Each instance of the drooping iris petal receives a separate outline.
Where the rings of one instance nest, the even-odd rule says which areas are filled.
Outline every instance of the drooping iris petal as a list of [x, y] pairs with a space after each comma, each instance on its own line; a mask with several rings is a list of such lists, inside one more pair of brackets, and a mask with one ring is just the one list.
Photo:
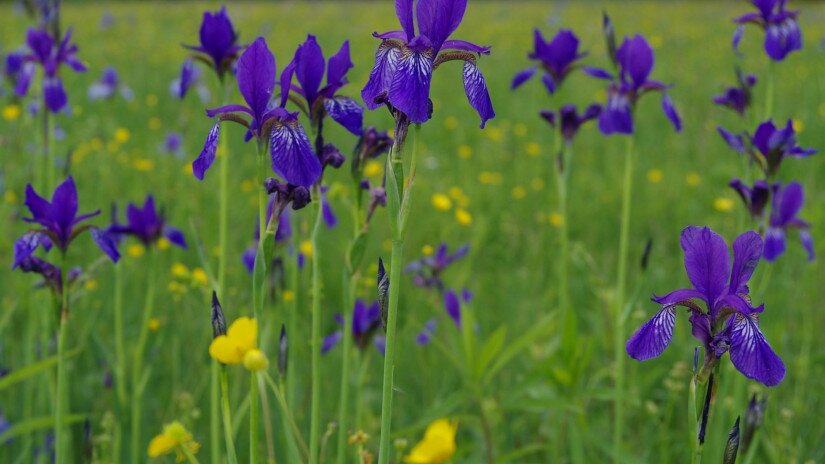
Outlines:
[[807, 253], [808, 260], [811, 261], [815, 259], [815, 254], [813, 240], [811, 234], [806, 230], [800, 230], [799, 234], [800, 240], [803, 246]]
[[429, 99], [429, 95], [433, 66], [432, 50], [428, 40], [419, 36], [410, 43], [409, 47], [405, 47], [398, 62], [398, 66], [389, 89], [389, 101], [396, 108], [408, 116], [412, 123], [423, 123], [430, 119], [431, 113], [431, 103]]
[[707, 227], [689, 226], [682, 231], [680, 242], [685, 258], [685, 266], [689, 279], [696, 290], [704, 294], [709, 305], [712, 306], [718, 298], [726, 292], [730, 268], [730, 260], [726, 243], [722, 237]]
[[185, 60], [182, 66], [179, 80], [179, 84], [176, 90], [176, 96], [182, 100], [195, 80], [195, 75], [193, 59], [190, 57]]
[[469, 61], [465, 61], [463, 67], [463, 75], [465, 91], [470, 104], [478, 113], [481, 119], [481, 123], [480, 127], [483, 128], [488, 120], [494, 118], [495, 114], [486, 84], [485, 80], [475, 63]]
[[268, 106], [275, 85], [276, 67], [275, 59], [263, 38], [259, 37], [251, 44], [247, 48], [241, 56], [237, 64], [237, 79], [240, 92], [251, 109], [255, 117], [256, 121], [260, 121]]
[[47, 108], [52, 112], [57, 113], [66, 106], [68, 99], [65, 89], [62, 82], [61, 78], [57, 76], [43, 78], [43, 93]]
[[777, 192], [774, 197], [774, 204], [771, 216], [771, 224], [775, 226], [783, 226], [795, 218], [801, 209], [804, 202], [804, 191], [800, 183], [792, 182]]
[[753, 231], [748, 231], [737, 237], [733, 244], [733, 251], [734, 259], [731, 273], [729, 289], [730, 293], [747, 293], [747, 284], [750, 279], [762, 256], [763, 252], [763, 241], [760, 235]]
[[664, 306], [652, 319], [651, 319], [639, 328], [629, 340], [626, 345], [626, 351], [631, 358], [642, 361], [657, 357], [664, 351], [669, 344], [672, 338], [675, 321], [675, 306]]
[[656, 296], [652, 297], [651, 300], [661, 305], [666, 306], [677, 305], [688, 300], [695, 299], [705, 300], [705, 296], [703, 293], [693, 289], [680, 289], [675, 291], [674, 291], [660, 297]]
[[295, 55], [295, 74], [308, 102], [312, 105], [315, 100], [317, 93], [324, 75], [325, 65], [324, 57], [321, 49], [314, 35], [308, 35], [306, 41], [300, 45]]
[[117, 242], [111, 235], [96, 227], [89, 228], [89, 231], [91, 236], [100, 249], [115, 263], [120, 259], [120, 254], [117, 248]]
[[581, 68], [584, 73], [594, 78], [608, 80], [612, 80], [614, 76], [609, 72], [603, 69], [593, 67], [585, 66]]
[[603, 134], [608, 135], [616, 133], [623, 134], [632, 134], [634, 129], [633, 118], [629, 100], [627, 96], [618, 92], [610, 92], [607, 102], [599, 117], [599, 129]]
[[367, 108], [373, 111], [384, 103], [378, 101], [381, 96], [387, 94], [393, 82], [393, 77], [398, 67], [401, 54], [399, 49], [384, 41], [378, 48], [376, 52], [375, 64], [370, 74], [368, 82], [362, 90], [362, 98]]
[[556, 83], [553, 77], [549, 74], [545, 74], [541, 76], [541, 80], [547, 90], [551, 95], [555, 93], [556, 89]]
[[453, 321], [457, 328], [461, 328], [461, 308], [459, 300], [457, 295], [451, 288], [444, 293], [444, 306], [445, 310], [450, 317]]
[[329, 202], [326, 198], [326, 194], [321, 196], [322, 208], [322, 217], [325, 224], [327, 228], [332, 229], [337, 225], [338, 221], [337, 216], [335, 215]]
[[343, 331], [339, 330], [322, 339], [321, 354], [325, 354], [338, 344], [343, 338]]
[[174, 227], [169, 226], [165, 226], [163, 231], [163, 235], [173, 244], [181, 248], [186, 249], [187, 245], [185, 238], [185, 236], [182, 231]]
[[351, 133], [355, 135], [361, 135], [363, 123], [363, 107], [355, 101], [347, 97], [339, 96], [332, 98], [324, 99], [324, 109], [331, 118], [341, 125]]
[[783, 254], [786, 248], [786, 239], [785, 232], [782, 228], [776, 227], [769, 227], [765, 235], [764, 252], [764, 256], [767, 261], [773, 261]]
[[681, 132], [682, 128], [682, 122], [680, 117], [671, 99], [667, 93], [663, 93], [662, 100], [662, 109], [667, 118], [670, 120], [673, 125], [676, 132]]
[[786, 370], [784, 363], [776, 354], [766, 340], [759, 328], [757, 317], [736, 314], [732, 323], [729, 349], [731, 360], [736, 368], [747, 377], [758, 381], [768, 386], [775, 386], [783, 380]]
[[527, 81], [536, 73], [537, 69], [536, 67], [532, 67], [523, 70], [516, 74], [513, 79], [511, 85], [511, 90], [516, 89]]
[[35, 252], [38, 246], [44, 243], [44, 240], [48, 240], [46, 235], [39, 231], [29, 231], [15, 241], [14, 246], [14, 258], [12, 267], [12, 271], [19, 266]]
[[15, 86], [15, 96], [20, 97], [26, 96], [35, 72], [36, 68], [34, 63], [25, 63], [17, 77], [17, 80]]
[[728, 131], [721, 127], [717, 127], [718, 132], [729, 146], [735, 150], [740, 153], [744, 153], [747, 151], [744, 140], [742, 136], [738, 134], [734, 134]]
[[318, 179], [321, 173], [321, 165], [303, 128], [296, 117], [287, 117], [276, 122], [273, 127], [271, 135], [271, 158], [273, 170], [289, 183], [300, 186], [309, 187]]
[[207, 136], [201, 152], [196, 160], [192, 164], [193, 173], [198, 180], [203, 180], [205, 173], [211, 166], [214, 161], [218, 145], [218, 141], [220, 133], [220, 122], [214, 125], [210, 130]]
[[765, 31], [765, 37], [764, 48], [769, 57], [775, 61], [782, 61], [791, 51], [802, 49], [802, 42], [801, 31], [796, 20], [789, 17], [778, 23], [773, 22], [768, 24]]
[[732, 47], [734, 52], [737, 56], [742, 57], [743, 55], [739, 50], [739, 46], [743, 37], [745, 28], [744, 25], [739, 25], [736, 29], [733, 36], [732, 41]]

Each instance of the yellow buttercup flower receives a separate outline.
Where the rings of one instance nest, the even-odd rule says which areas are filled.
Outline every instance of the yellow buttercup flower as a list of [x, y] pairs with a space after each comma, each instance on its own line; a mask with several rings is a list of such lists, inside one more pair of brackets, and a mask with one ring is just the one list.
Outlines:
[[724, 197], [719, 197], [714, 200], [714, 209], [720, 212], [729, 212], [733, 210], [735, 203], [732, 199]]
[[422, 248], [422, 254], [425, 256], [431, 256], [434, 252], [434, 248], [430, 245], [424, 245]]
[[142, 256], [145, 252], [145, 247], [141, 244], [132, 244], [128, 246], [127, 251], [128, 256], [136, 258]]
[[185, 278], [189, 276], [189, 270], [185, 264], [177, 262], [172, 265], [171, 272], [174, 277]]
[[655, 184], [660, 183], [664, 178], [664, 174], [661, 170], [653, 168], [647, 172], [647, 179], [650, 183]]
[[115, 130], [114, 139], [118, 144], [122, 144], [126, 142], [130, 139], [130, 131], [125, 128], [119, 128]]
[[156, 331], [160, 329], [161, 323], [159, 319], [157, 318], [150, 318], [148, 322], [148, 326], [149, 330], [154, 331]]
[[366, 164], [364, 168], [364, 175], [367, 177], [373, 177], [377, 176], [383, 172], [383, 163], [373, 160], [369, 160]]
[[695, 172], [692, 171], [687, 174], [685, 180], [688, 186], [692, 187], [696, 187], [701, 184], [701, 178], [699, 174]]
[[284, 290], [282, 294], [282, 300], [286, 302], [290, 302], [294, 300], [295, 298], [295, 293], [291, 290]]
[[308, 258], [312, 258], [313, 249], [311, 240], [303, 240], [299, 245], [299, 251], [303, 254]]
[[461, 208], [457, 208], [455, 214], [455, 216], [458, 223], [465, 226], [468, 226], [472, 224], [472, 215], [467, 211]]
[[463, 159], [468, 159], [472, 156], [473, 152], [472, 148], [468, 145], [462, 145], [458, 147], [458, 156]]
[[7, 121], [13, 121], [17, 120], [20, 116], [22, 112], [20, 105], [11, 104], [4, 107], [2, 112], [3, 118]]
[[456, 452], [456, 443], [455, 439], [457, 428], [457, 422], [442, 418], [434, 421], [428, 426], [423, 439], [415, 445], [411, 451], [404, 459], [405, 462], [411, 464], [441, 464], [450, 460]]
[[209, 279], [207, 273], [201, 268], [199, 267], [192, 270], [192, 277], [193, 281], [200, 285], [206, 287], [209, 283]]
[[179, 463], [186, 459], [186, 455], [185, 451], [192, 455], [196, 454], [201, 445], [195, 440], [190, 432], [178, 420], [164, 425], [162, 433], [156, 436], [150, 441], [147, 452], [150, 458], [155, 458], [175, 451], [177, 455], [176, 458]]
[[213, 340], [209, 348], [209, 353], [212, 358], [224, 364], [244, 364], [249, 370], [259, 370], [266, 367], [267, 362], [264, 353], [257, 349], [257, 343], [258, 325], [255, 319], [247, 317], [240, 317], [231, 324], [227, 331], [226, 335], [220, 335]]
[[434, 193], [431, 200], [434, 207], [438, 210], [443, 211], [449, 211], [452, 207], [452, 201], [449, 196], [442, 193]]

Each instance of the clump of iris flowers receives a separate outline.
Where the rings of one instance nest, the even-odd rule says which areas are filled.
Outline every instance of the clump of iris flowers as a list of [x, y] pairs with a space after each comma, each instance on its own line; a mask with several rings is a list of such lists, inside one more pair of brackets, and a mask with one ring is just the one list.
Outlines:
[[[371, 341], [383, 355], [383, 346], [378, 340], [377, 334], [381, 328], [381, 316], [379, 302], [375, 301], [368, 306], [364, 300], [357, 299], [352, 310], [351, 325], [352, 336], [356, 346], [360, 349], [363, 350], [369, 346]], [[321, 353], [327, 353], [344, 339], [342, 330], [346, 330], [344, 326], [344, 319], [339, 313], [335, 318], [336, 323], [343, 328], [335, 331], [323, 339], [321, 349]]]
[[423, 288], [432, 289], [437, 289], [439, 292], [445, 289], [444, 283], [441, 278], [442, 273], [450, 266], [457, 261], [467, 255], [469, 251], [469, 245], [463, 245], [450, 254], [447, 243], [441, 243], [432, 256], [426, 256], [410, 263], [404, 268], [405, 272], [413, 274], [413, 280], [416, 285]]
[[[785, 376], [785, 365], [768, 343], [759, 327], [759, 317], [765, 306], [753, 307], [749, 293], [748, 282], [762, 256], [764, 244], [760, 235], [752, 230], [741, 235], [733, 242], [733, 262], [731, 266], [727, 244], [723, 238], [708, 227], [689, 226], [683, 230], [680, 241], [684, 254], [685, 268], [692, 287], [678, 290], [652, 300], [662, 306], [660, 311], [650, 320], [639, 328], [626, 344], [626, 350], [629, 356], [641, 362], [659, 356], [669, 344], [673, 335], [677, 309], [681, 307], [688, 309], [693, 334], [703, 345], [705, 353], [704, 365], [699, 377], [705, 381], [727, 351], [735, 367], [745, 376], [771, 387], [779, 384]], [[699, 304], [704, 303], [706, 310]]]
[[20, 98], [27, 94], [37, 66], [41, 67], [43, 74], [42, 85], [43, 99], [49, 111], [56, 113], [65, 108], [68, 102], [68, 97], [59, 73], [61, 66], [67, 66], [76, 72], [86, 72], [87, 66], [77, 58], [78, 46], [71, 42], [72, 29], [68, 30], [62, 39], [53, 37], [50, 33], [43, 30], [29, 29], [27, 33], [26, 40], [28, 51], [22, 58], [23, 65], [17, 77], [15, 93]]
[[721, 127], [717, 127], [718, 132], [729, 146], [739, 153], [749, 156], [763, 172], [766, 176], [770, 178], [776, 175], [784, 159], [788, 157], [804, 158], [815, 154], [816, 150], [803, 148], [798, 146], [792, 121], [789, 119], [785, 127], [781, 128], [775, 126], [772, 120], [765, 121], [759, 125], [753, 135], [746, 133], [732, 133]]
[[140, 241], [144, 246], [149, 247], [153, 246], [162, 238], [183, 249], [188, 247], [183, 232], [179, 229], [168, 225], [163, 211], [158, 211], [153, 196], [148, 195], [142, 207], [130, 203], [127, 207], [126, 214], [127, 224], [120, 224], [115, 216], [114, 223], [107, 229], [110, 235], [118, 239], [127, 236], [132, 236]]
[[752, 88], [757, 84], [757, 79], [755, 75], [751, 74], [744, 74], [740, 69], [736, 69], [737, 85], [726, 88], [722, 94], [713, 97], [713, 103], [728, 108], [743, 116], [752, 104]]
[[[543, 72], [541, 80], [547, 90], [551, 94], [555, 93], [567, 75], [578, 67], [577, 62], [588, 54], [584, 52], [579, 52], [579, 40], [572, 30], [564, 29], [560, 30], [548, 44], [539, 29], [534, 29], [534, 50], [527, 56], [532, 60], [537, 61]], [[514, 76], [511, 86], [513, 90], [520, 86], [533, 77], [538, 68], [534, 66], [521, 71]]]
[[733, 43], [734, 50], [738, 53], [738, 47], [743, 35], [745, 24], [754, 24], [762, 28], [765, 32], [764, 49], [771, 60], [778, 61], [784, 60], [788, 54], [802, 48], [802, 34], [797, 20], [798, 12], [785, 9], [787, 0], [752, 0], [752, 4], [760, 11], [746, 14], [734, 19], [734, 23], [739, 24], [734, 34]]

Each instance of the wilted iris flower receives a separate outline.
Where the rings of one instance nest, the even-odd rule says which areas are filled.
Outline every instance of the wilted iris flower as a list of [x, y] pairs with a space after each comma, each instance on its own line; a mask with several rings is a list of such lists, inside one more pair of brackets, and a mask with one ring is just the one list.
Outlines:
[[[345, 41], [336, 54], [325, 63], [325, 58], [315, 36], [308, 35], [306, 41], [298, 47], [292, 62], [289, 66], [293, 68], [299, 86], [291, 86], [282, 89], [282, 92], [295, 92], [302, 100], [294, 99], [317, 127], [326, 114], [354, 135], [360, 135], [362, 131], [363, 107], [352, 99], [335, 93], [348, 82], [346, 75], [353, 65], [350, 59], [349, 42]], [[326, 66], [326, 86], [321, 87]]]
[[226, 7], [222, 6], [220, 10], [214, 12], [204, 11], [199, 35], [201, 44], [195, 46], [185, 45], [186, 48], [195, 52], [194, 58], [204, 63], [214, 70], [222, 82], [226, 73], [230, 70], [242, 48], [238, 43], [238, 35], [227, 12]]
[[798, 182], [793, 182], [784, 187], [777, 183], [773, 187], [773, 195], [771, 213], [769, 220], [769, 225], [765, 237], [765, 251], [764, 256], [767, 261], [774, 261], [786, 251], [786, 234], [789, 229], [798, 229], [800, 240], [807, 253], [809, 260], [813, 260], [815, 256], [812, 237], [809, 232], [810, 224], [797, 216], [804, 203], [804, 189]]
[[790, 52], [802, 49], [802, 35], [797, 20], [798, 12], [786, 10], [785, 6], [788, 0], [752, 0], [752, 4], [760, 11], [746, 14], [734, 19], [734, 22], [740, 25], [734, 33], [733, 46], [738, 54], [738, 47], [744, 32], [744, 24], [755, 24], [761, 27], [765, 32], [764, 50], [773, 61], [782, 61]]
[[713, 101], [715, 104], [727, 107], [735, 111], [741, 115], [744, 115], [746, 111], [750, 106], [752, 102], [752, 89], [755, 85], [758, 79], [752, 74], [744, 74], [738, 69], [736, 70], [737, 80], [737, 86], [726, 88], [724, 93], [713, 97]]
[[[723, 354], [728, 351], [735, 367], [748, 378], [754, 379], [768, 386], [774, 386], [781, 382], [785, 374], [785, 366], [767, 342], [759, 327], [758, 318], [765, 306], [753, 307], [750, 301], [748, 283], [763, 253], [763, 240], [756, 232], [750, 231], [738, 236], [733, 245], [733, 265], [731, 266], [727, 245], [723, 238], [707, 227], [690, 226], [682, 231], [681, 246], [684, 252], [686, 269], [692, 288], [678, 290], [652, 300], [663, 307], [652, 319], [639, 328], [626, 344], [627, 353], [636, 360], [642, 361], [659, 356], [670, 343], [673, 333], [677, 307], [685, 307], [689, 311], [693, 334], [705, 347], [705, 361], [701, 376], [706, 379]], [[705, 303], [707, 312], [699, 305], [700, 301]]]
[[362, 92], [362, 97], [367, 107], [372, 110], [386, 104], [406, 115], [410, 122], [423, 123], [430, 119], [433, 105], [429, 97], [430, 86], [433, 72], [441, 64], [447, 61], [464, 60], [463, 73], [465, 92], [471, 106], [479, 113], [482, 129], [487, 120], [494, 118], [495, 114], [484, 78], [476, 64], [476, 56], [489, 53], [491, 49], [461, 40], [449, 39], [450, 35], [457, 29], [463, 18], [468, 0], [397, 0], [394, 5], [402, 29], [373, 35], [383, 41], [376, 52], [375, 65]]
[[132, 236], [141, 241], [144, 246], [149, 247], [156, 244], [162, 238], [166, 238], [173, 244], [185, 249], [187, 245], [183, 232], [178, 229], [167, 224], [163, 212], [157, 210], [153, 196], [148, 195], [142, 207], [130, 203], [127, 207], [126, 214], [127, 224], [121, 224], [116, 221], [107, 231], [115, 237]]
[[742, 199], [752, 218], [757, 219], [762, 218], [764, 210], [767, 205], [770, 198], [771, 188], [765, 180], [759, 180], [755, 181], [753, 187], [750, 187], [737, 178], [732, 180], [728, 185], [739, 194]]
[[[545, 42], [540, 30], [534, 29], [534, 49], [528, 56], [531, 60], [538, 61], [543, 71], [542, 81], [549, 93], [553, 94], [561, 85], [565, 77], [576, 68], [576, 62], [587, 55], [578, 51], [579, 40], [571, 30], [563, 29], [558, 32], [551, 42]], [[515, 89], [531, 78], [539, 68], [534, 66], [518, 72], [512, 80], [511, 88]]]
[[616, 76], [602, 69], [586, 67], [582, 69], [591, 76], [612, 81], [608, 89], [607, 101], [603, 108], [599, 118], [599, 129], [606, 135], [617, 133], [624, 134], [634, 134], [634, 117], [633, 112], [638, 99], [643, 95], [652, 91], [662, 92], [662, 109], [664, 113], [672, 123], [677, 132], [681, 131], [681, 120], [666, 90], [670, 87], [662, 82], [649, 79], [655, 60], [653, 50], [645, 38], [641, 34], [630, 38], [625, 38], [622, 44], [616, 51], [614, 59], [618, 66], [618, 72]]
[[59, 71], [61, 66], [66, 65], [77, 72], [85, 72], [87, 68], [76, 56], [78, 49], [76, 44], [71, 43], [71, 29], [69, 29], [59, 43], [46, 31], [29, 28], [26, 39], [29, 52], [23, 56], [23, 65], [18, 76], [15, 91], [17, 96], [22, 97], [27, 94], [37, 65], [43, 69], [43, 98], [48, 109], [52, 112], [57, 113], [66, 106], [68, 99]]
[[777, 128], [770, 119], [760, 124], [753, 135], [732, 133], [720, 127], [717, 130], [729, 146], [740, 153], [749, 155], [759, 166], [767, 176], [771, 177], [776, 174], [784, 158], [790, 156], [802, 158], [815, 154], [817, 150], [811, 149], [806, 149], [798, 147], [792, 122], [790, 118], [784, 128]]
[[441, 243], [434, 254], [412, 262], [405, 267], [403, 271], [414, 274], [414, 282], [417, 286], [427, 288], [435, 288], [439, 290], [443, 289], [444, 285], [440, 277], [444, 270], [456, 261], [466, 256], [469, 251], [469, 245], [464, 245], [458, 248], [454, 253], [450, 254], [446, 243]]
[[[221, 122], [232, 121], [242, 125], [248, 129], [247, 140], [255, 136], [260, 146], [269, 146], [273, 171], [282, 177], [290, 184], [306, 187], [311, 186], [321, 175], [321, 163], [313, 151], [312, 146], [298, 119], [298, 113], [291, 113], [284, 108], [287, 97], [287, 93], [282, 93], [279, 105], [270, 105], [275, 85], [276, 62], [264, 39], [260, 36], [245, 50], [238, 61], [237, 77], [239, 90], [247, 105], [232, 104], [206, 111], [209, 117], [217, 117], [218, 121], [209, 132], [202, 151], [192, 165], [194, 175], [201, 180], [214, 161], [217, 148]], [[281, 75], [282, 86], [290, 84], [292, 71], [288, 66]]]
[[115, 69], [111, 67], [107, 67], [104, 71], [99, 81], [91, 84], [88, 90], [88, 98], [91, 100], [106, 99], [113, 98], [118, 91], [122, 97], [127, 100], [131, 100], [134, 96], [132, 90], [127, 86], [120, 82], [118, 75]]
[[541, 117], [551, 125], [557, 127], [566, 143], [571, 143], [581, 126], [588, 121], [597, 118], [602, 110], [602, 106], [598, 104], [593, 104], [587, 107], [583, 114], [579, 114], [575, 105], [568, 104], [563, 106], [556, 112], [548, 110], [544, 110], [540, 112]]
[[[359, 349], [364, 350], [372, 342], [383, 355], [383, 350], [379, 346], [374, 337], [381, 327], [380, 307], [377, 301], [368, 306], [363, 300], [357, 299], [353, 308], [351, 328], [354, 342]], [[342, 330], [338, 330], [323, 339], [321, 352], [326, 353], [338, 344], [343, 338]], [[343, 326], [344, 320], [340, 315], [336, 315], [335, 319], [338, 325]]]

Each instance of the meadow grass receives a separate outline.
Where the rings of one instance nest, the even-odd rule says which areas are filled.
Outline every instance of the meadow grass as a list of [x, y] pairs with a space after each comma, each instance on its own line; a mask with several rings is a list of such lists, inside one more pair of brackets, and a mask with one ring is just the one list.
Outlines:
[[[682, 114], [685, 130], [676, 135], [658, 108], [658, 98], [644, 98], [639, 107], [628, 288], [633, 300], [625, 337], [658, 309], [647, 297], [686, 285], [678, 234], [686, 225], [709, 225], [730, 241], [750, 225], [728, 180], [747, 176], [741, 161], [716, 133], [716, 126], [752, 130], [753, 124], [711, 104], [711, 97], [733, 82], [735, 62], [761, 78], [755, 90], [755, 107], [763, 107], [767, 59], [761, 51], [762, 33], [749, 28], [744, 41], [745, 59], [736, 60], [730, 48], [733, 19], [747, 6], [744, 2], [641, 2], [472, 2], [457, 36], [494, 47], [491, 55], [480, 60], [498, 116], [483, 130], [465, 100], [458, 65], [448, 63], [436, 74], [432, 90], [434, 118], [420, 129], [415, 200], [405, 254], [412, 260], [444, 240], [454, 246], [469, 242], [472, 252], [443, 276], [448, 286], [472, 290], [478, 339], [502, 336], [501, 351], [513, 346], [544, 316], [556, 314], [557, 215], [551, 161], [552, 133], [537, 111], [570, 102], [582, 106], [605, 98], [602, 83], [575, 73], [552, 100], [536, 80], [514, 93], [508, 88], [513, 74], [526, 66], [534, 26], [550, 35], [562, 27], [575, 29], [589, 53], [588, 65], [608, 66], [601, 31], [601, 10], [609, 11], [619, 36], [642, 33], [650, 40], [658, 57], [652, 77], [674, 85], [670, 93]], [[458, 451], [453, 462], [483, 462], [483, 419], [489, 427], [498, 462], [599, 462], [609, 460], [613, 371], [613, 298], [624, 142], [621, 137], [602, 137], [591, 123], [575, 140], [569, 195], [571, 309], [578, 321], [577, 347], [561, 347], [559, 324], [528, 343], [488, 381], [466, 376], [450, 359], [461, 350], [459, 335], [435, 295], [404, 281], [401, 293], [393, 436], [414, 442], [433, 418], [452, 417], [459, 419]], [[195, 42], [201, 11], [219, 6], [217, 2], [65, 4], [62, 23], [73, 28], [89, 73], [65, 75], [73, 114], [57, 118], [67, 137], [57, 142], [58, 157], [69, 155], [84, 210], [103, 209], [105, 219], [111, 203], [139, 202], [150, 192], [214, 267], [217, 250], [218, 189], [215, 171], [200, 183], [189, 169], [211, 124], [196, 96], [178, 102], [167, 90], [187, 54], [180, 44]], [[753, 280], [754, 299], [767, 305], [760, 327], [789, 368], [783, 384], [770, 389], [743, 378], [724, 360], [705, 453], [711, 463], [721, 457], [727, 433], [753, 391], [768, 398], [756, 462], [820, 462], [825, 460], [824, 348], [817, 341], [825, 320], [819, 300], [825, 279], [821, 261], [809, 262], [793, 236], [787, 254], [774, 264], [761, 263]], [[158, 273], [145, 273], [149, 256], [136, 248], [123, 249], [125, 340], [136, 341], [141, 330], [141, 310], [149, 278], [157, 282], [156, 306], [145, 358], [150, 380], [143, 400], [145, 441], [160, 431], [162, 424], [180, 419], [204, 445], [201, 462], [209, 458], [210, 288], [195, 246], [158, 251]], [[28, 115], [0, 121], [0, 169], [2, 173], [0, 264], [0, 367], [18, 371], [45, 357], [53, 329], [39, 325], [49, 301], [44, 291], [32, 291], [33, 276], [9, 271], [13, 242], [24, 230], [22, 196], [38, 165], [32, 161], [39, 139], [36, 122]], [[232, 3], [228, 8], [244, 42], [265, 35], [281, 69], [308, 32], [328, 51], [350, 38], [355, 66], [342, 93], [357, 97], [372, 66], [376, 42], [370, 33], [397, 28], [391, 2]], [[627, 360], [624, 457], [627, 462], [687, 462], [689, 453], [686, 400], [694, 344], [686, 318], [679, 318], [671, 347], [660, 357], [642, 364]], [[111, 416], [116, 413], [116, 389], [104, 387], [104, 376], [114, 371], [112, 266], [96, 260], [75, 293], [69, 341], [72, 411], [89, 419], [98, 451], [111, 439]], [[825, 149], [825, 50], [822, 43], [825, 6], [800, 2], [805, 48], [775, 67], [774, 120], [794, 119], [802, 146]], [[227, 321], [252, 313], [250, 281], [239, 256], [252, 242], [256, 216], [255, 151], [236, 127], [225, 127], [231, 157], [227, 291], [221, 298]], [[264, 315], [260, 343], [273, 361], [287, 305], [296, 302], [301, 324], [289, 341], [298, 362], [289, 366], [299, 388], [290, 402], [300, 429], [309, 437], [309, 312], [310, 267], [299, 270], [299, 290], [293, 295], [277, 294]], [[332, 315], [342, 311], [341, 265], [351, 230], [344, 206], [350, 186], [348, 168], [331, 174], [330, 200], [343, 224], [320, 234], [321, 267], [325, 269], [322, 334], [337, 329]], [[371, 348], [353, 360], [361, 386], [353, 390], [354, 424], [371, 436], [366, 446], [377, 451], [381, 397], [381, 356]], [[34, 387], [55, 380], [46, 372], [0, 392], [0, 411], [13, 425], [50, 414], [48, 390]], [[825, 217], [822, 160], [787, 160], [781, 178], [803, 182], [808, 196], [802, 216], [810, 221], [820, 256]], [[356, 296], [374, 300], [377, 258], [390, 256], [385, 210], [378, 211], [365, 257], [366, 268]], [[321, 419], [325, 425], [337, 419], [341, 347], [322, 357]], [[106, 66], [114, 66], [136, 99], [88, 102], [85, 91]], [[247, 459], [244, 407], [246, 373], [229, 371], [240, 461]], [[1, 6], [0, 47], [5, 50], [18, 46], [30, 20]], [[1, 462], [28, 462], [23, 450], [42, 445], [47, 426], [0, 445]], [[439, 322], [435, 343], [421, 348], [413, 340], [425, 321], [434, 316]], [[183, 156], [161, 154], [160, 144], [170, 130], [184, 134]], [[298, 214], [296, 247], [310, 238], [311, 208]], [[355, 145], [354, 138], [338, 127], [330, 127], [326, 136], [344, 149]], [[392, 123], [384, 110], [366, 113], [366, 123], [387, 130]], [[654, 243], [645, 273], [638, 264], [647, 239]], [[437, 193], [451, 197], [451, 208], [438, 210], [431, 200]], [[105, 10], [115, 17], [114, 27], [104, 30], [97, 25]], [[86, 239], [71, 254], [80, 260], [94, 245]], [[82, 430], [77, 421], [71, 426], [78, 457]], [[333, 460], [334, 435], [327, 441], [326, 460]], [[34, 393], [30, 404], [23, 400], [27, 388]]]

